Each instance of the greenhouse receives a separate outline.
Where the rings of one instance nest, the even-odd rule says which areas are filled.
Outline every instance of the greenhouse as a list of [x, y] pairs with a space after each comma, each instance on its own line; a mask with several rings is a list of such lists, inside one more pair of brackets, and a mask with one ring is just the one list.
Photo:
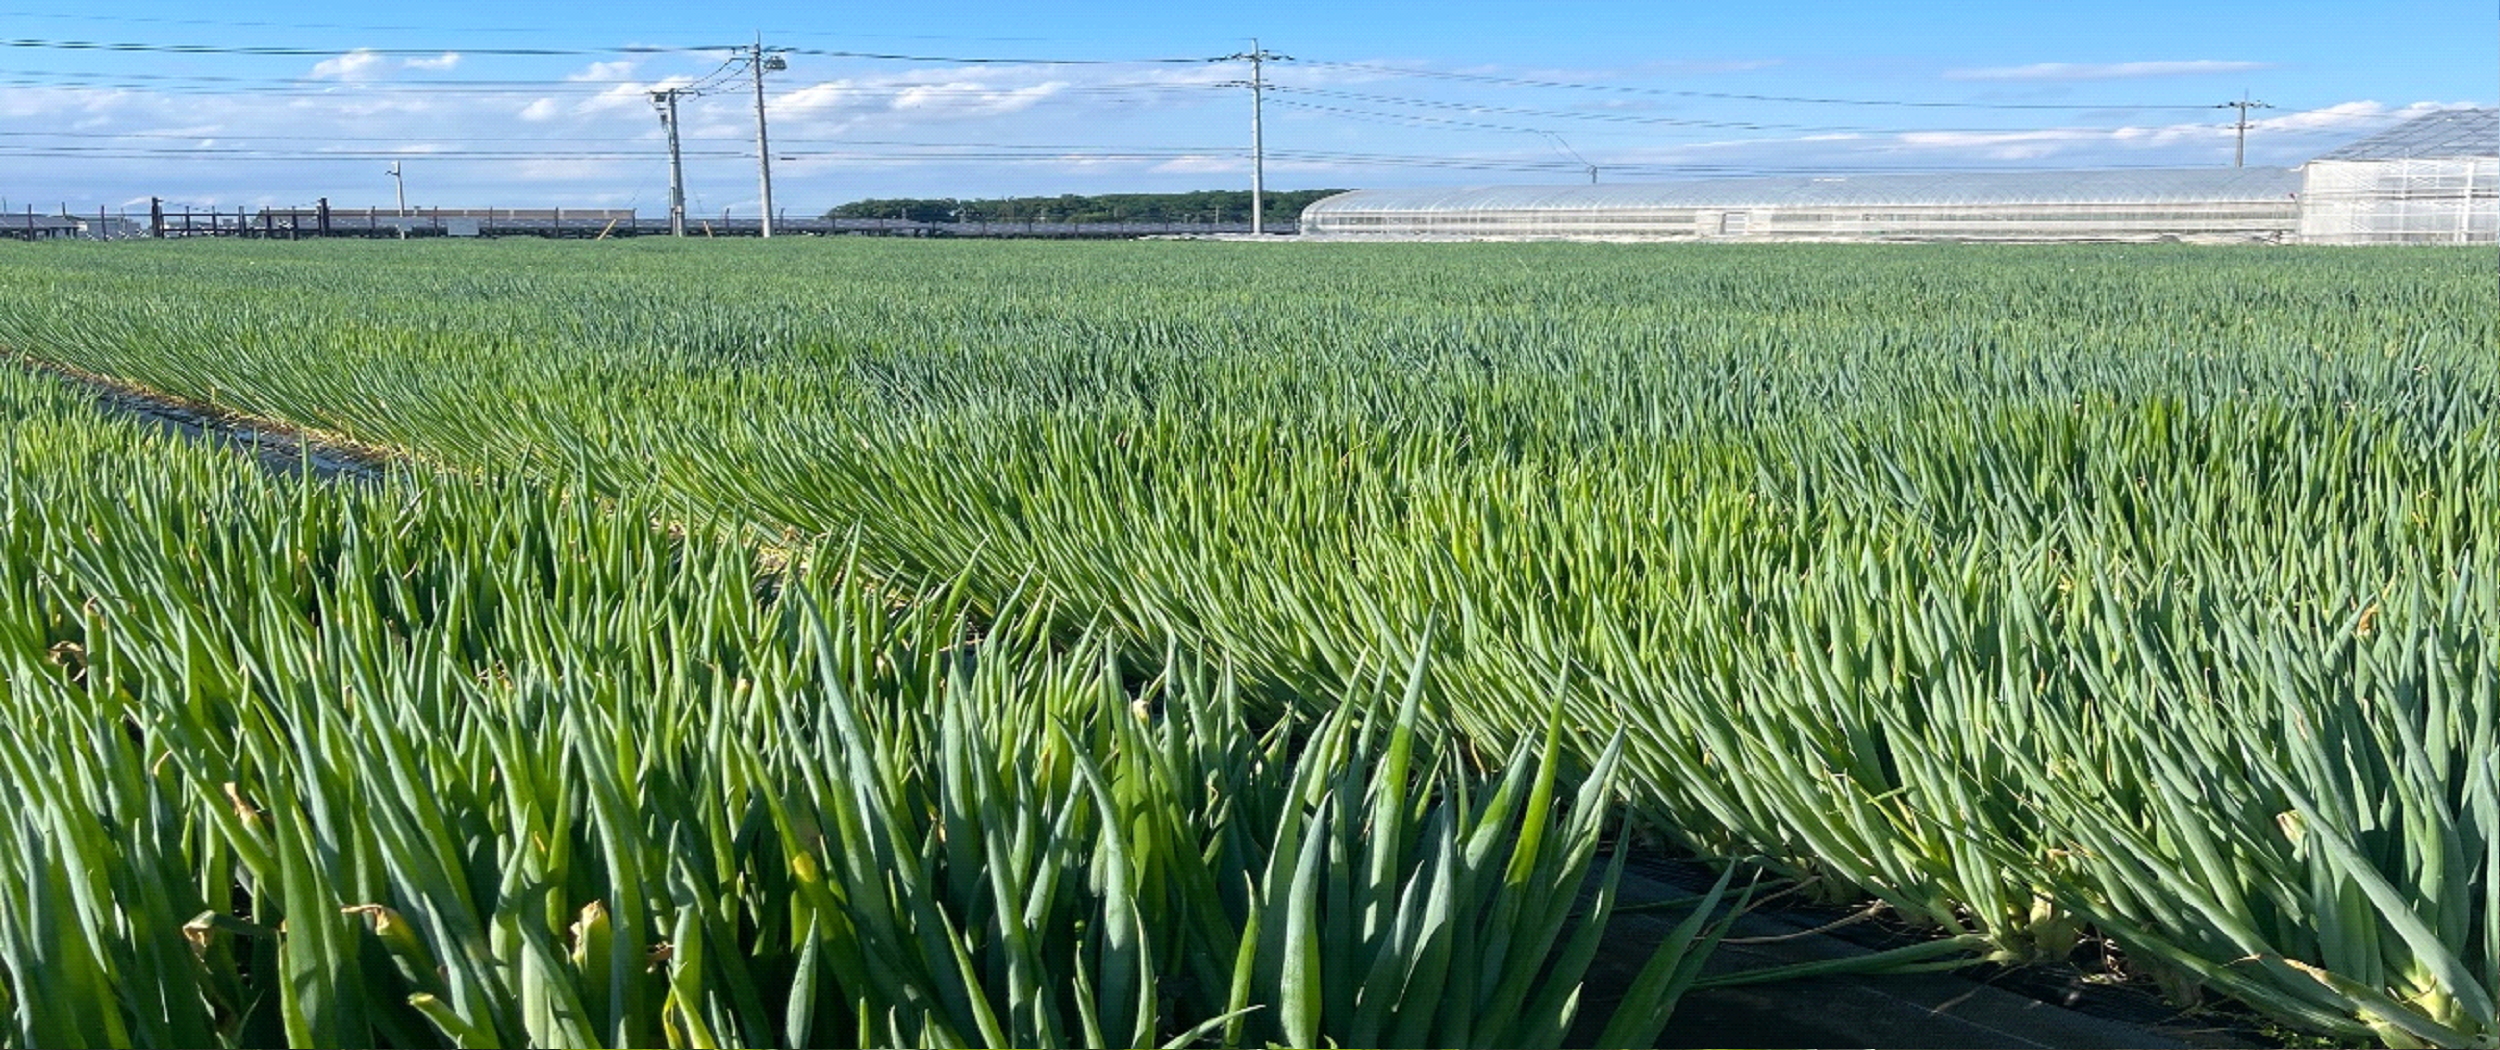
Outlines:
[[1353, 238], [1782, 241], [2176, 241], [2211, 243], [2493, 242], [2500, 225], [2500, 127], [2493, 110], [2455, 110], [2429, 114], [2295, 168], [2225, 168], [1875, 174], [1702, 180], [1635, 184], [1358, 190], [1316, 201], [1300, 217], [1304, 235]]
[[2302, 242], [2330, 244], [2422, 243], [2500, 243], [2500, 110], [2449, 110], [2424, 116], [2324, 155], [2305, 165], [2299, 235]]
[[2300, 173], [2288, 169], [2159, 169], [2151, 170], [2006, 172], [1727, 179], [1609, 185], [1353, 191], [1314, 203], [1301, 217], [1305, 233], [1425, 237], [1751, 240], [1762, 241], [1913, 240], [2095, 240], [2280, 241], [2297, 227]]

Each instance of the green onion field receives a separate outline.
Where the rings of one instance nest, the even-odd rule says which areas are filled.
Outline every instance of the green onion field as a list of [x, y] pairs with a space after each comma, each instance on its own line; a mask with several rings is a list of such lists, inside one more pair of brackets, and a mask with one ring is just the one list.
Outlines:
[[[2236, 1001], [2283, 1028], [2352, 1045], [2500, 1047], [2500, 305], [2490, 254], [2446, 249], [1931, 246], [1387, 245], [774, 240], [769, 242], [0, 244], [0, 566], [0, 1046], [1460, 1046], [1649, 1045], [1722, 932], [1707, 907], [1676, 931], [1609, 1017], [1580, 1009], [1627, 852], [1724, 862], [1728, 904], [1758, 875], [1839, 903], [1876, 900], [1973, 962], [2059, 962], [2090, 942], [2179, 1003]], [[302, 479], [102, 411], [64, 372], [103, 378], [395, 457], [379, 478]]]

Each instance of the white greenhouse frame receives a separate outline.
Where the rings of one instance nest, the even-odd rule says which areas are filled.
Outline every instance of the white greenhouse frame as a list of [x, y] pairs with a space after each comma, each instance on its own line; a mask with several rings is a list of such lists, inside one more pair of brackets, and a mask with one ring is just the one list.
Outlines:
[[2305, 165], [2300, 239], [2307, 243], [2355, 245], [2409, 243], [2500, 244], [2500, 110], [2458, 110], [2429, 114], [2327, 154]]
[[1303, 233], [1421, 238], [1766, 241], [2283, 241], [2298, 229], [2300, 175], [2287, 169], [2149, 169], [2131, 171], [1899, 174], [1807, 178], [1733, 179], [1625, 185], [1356, 191], [1315, 202], [1302, 215]]
[[2426, 114], [2297, 167], [1945, 173], [1701, 180], [1636, 184], [1359, 190], [1322, 199], [1304, 210], [1300, 228], [1305, 237], [1381, 239], [1720, 241], [2180, 241], [2210, 243], [2493, 243], [2500, 240], [2500, 110], [2445, 110]]

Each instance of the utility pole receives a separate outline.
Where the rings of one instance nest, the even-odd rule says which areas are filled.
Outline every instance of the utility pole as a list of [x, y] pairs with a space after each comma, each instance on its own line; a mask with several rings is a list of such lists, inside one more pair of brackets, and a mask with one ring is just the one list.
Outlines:
[[774, 204], [773, 200], [764, 88], [764, 74], [769, 71], [779, 71], [787, 68], [786, 60], [779, 54], [767, 54], [761, 42], [759, 30], [748, 57], [755, 97], [756, 131], [762, 204], [761, 236], [765, 238], [772, 236]]
[[2219, 104], [2213, 108], [2237, 108], [2238, 118], [2236, 124], [2237, 140], [2234, 168], [2244, 167], [2246, 138], [2251, 125], [2249, 114], [2250, 109], [2275, 108], [2267, 103], [2250, 99], [2244, 90], [2243, 99]]
[[1253, 101], [1251, 121], [1253, 164], [1251, 224], [1254, 237], [1264, 234], [1264, 158], [1262, 117], [1264, 84], [1263, 65], [1268, 60], [1289, 60], [1289, 57], [1268, 52], [1261, 48], [1257, 39], [1253, 38], [1250, 52], [1226, 56], [1218, 61], [1249, 61], [1252, 68], [1252, 79], [1245, 85], [1235, 82], [1235, 86], [1246, 86], [1251, 89]]
[[1265, 56], [1257, 39], [1252, 38], [1253, 47], [1251, 52], [1253, 109], [1251, 126], [1254, 164], [1253, 170], [1251, 231], [1254, 236], [1264, 235], [1263, 171], [1264, 165], [1262, 112], [1263, 106], [1263, 67]]
[[387, 173], [394, 179], [396, 208], [398, 215], [404, 217], [407, 213], [404, 190], [404, 183], [400, 162], [393, 161]]
[[677, 102], [684, 89], [670, 88], [650, 92], [650, 97], [667, 132], [670, 168], [670, 195], [669, 214], [670, 232], [672, 236], [685, 237], [685, 200], [683, 174], [679, 140], [679, 128]]

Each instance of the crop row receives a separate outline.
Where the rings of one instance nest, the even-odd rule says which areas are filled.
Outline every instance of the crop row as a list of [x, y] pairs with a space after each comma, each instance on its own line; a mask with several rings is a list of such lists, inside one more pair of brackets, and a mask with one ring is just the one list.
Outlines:
[[29, 354], [486, 472], [521, 473], [588, 498], [634, 499], [671, 518], [759, 536], [839, 537], [878, 576], [950, 579], [974, 619], [1011, 618], [1038, 598], [1051, 645], [1093, 640], [1132, 678], [1176, 651], [1233, 668], [1240, 703], [1257, 718], [1317, 717], [1379, 675], [1380, 652], [1426, 653], [1424, 679], [1454, 731], [1494, 755], [1537, 745], [1559, 704], [1568, 773], [1600, 767], [1621, 731], [1618, 788], [1645, 820], [1705, 856], [1762, 856], [2018, 960], [2062, 958], [2093, 932], [2184, 994], [2212, 987], [2315, 1031], [2412, 1046], [2500, 1039], [2500, 776], [2491, 743], [2500, 712], [2500, 365], [2488, 273], [2455, 253], [1841, 247], [1675, 252], [1606, 247], [778, 245], [767, 258], [693, 246], [316, 246], [310, 256], [228, 246], [11, 258], [0, 340]]
[[[1226, 668], [1175, 652], [1141, 678], [1092, 639], [1054, 643], [1045, 607], [970, 622], [953, 587], [862, 586], [837, 547], [810, 546], [766, 559], [717, 531], [664, 529], [631, 505], [557, 497], [527, 483], [410, 474], [341, 485], [265, 475], [242, 457], [105, 419], [59, 384], [11, 369], [0, 386], [0, 781], [11, 801], [0, 834], [0, 1046], [739, 1046], [1558, 1045], [1572, 1026], [1625, 854], [1598, 865], [1616, 760], [1579, 785], [1557, 785], [1556, 737], [1482, 772], [1438, 725], [1423, 656], [1383, 656], [1324, 716], [1253, 729]], [[1616, 1046], [1647, 1042], [1707, 954], [1706, 903], [1591, 1033]]]

